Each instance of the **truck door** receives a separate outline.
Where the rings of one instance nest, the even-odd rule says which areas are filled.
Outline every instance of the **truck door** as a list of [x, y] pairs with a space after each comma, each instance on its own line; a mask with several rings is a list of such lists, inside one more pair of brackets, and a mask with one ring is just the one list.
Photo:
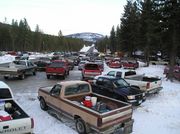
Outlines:
[[26, 74], [32, 74], [34, 71], [34, 67], [33, 63], [32, 63], [28, 61], [27, 60], [26, 70]]
[[61, 106], [60, 95], [62, 86], [58, 84], [57, 84], [51, 89], [50, 94], [50, 96], [48, 101], [51, 105], [53, 107], [57, 110], [59, 110], [56, 108], [61, 107], [60, 104]]

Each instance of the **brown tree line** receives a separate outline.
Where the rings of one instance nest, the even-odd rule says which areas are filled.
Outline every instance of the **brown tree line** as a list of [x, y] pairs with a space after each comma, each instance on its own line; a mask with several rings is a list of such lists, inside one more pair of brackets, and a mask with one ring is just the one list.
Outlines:
[[60, 51], [78, 51], [83, 47], [84, 41], [79, 39], [72, 38], [68, 38], [62, 35], [62, 32], [60, 31], [57, 36], [45, 34], [41, 31], [38, 25], [36, 26], [35, 31], [31, 31], [31, 29], [26, 19], [25, 18], [22, 20], [20, 20], [20, 22], [13, 20], [12, 21], [11, 25], [9, 24], [0, 23], [0, 51], [33, 51], [37, 52]]

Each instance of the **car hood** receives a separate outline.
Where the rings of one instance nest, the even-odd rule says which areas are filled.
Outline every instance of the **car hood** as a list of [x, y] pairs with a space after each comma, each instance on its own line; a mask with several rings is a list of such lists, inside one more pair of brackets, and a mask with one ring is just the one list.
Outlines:
[[119, 93], [120, 94], [131, 95], [135, 95], [143, 93], [142, 91], [135, 87], [127, 86], [129, 87], [122, 87], [116, 88], [115, 92]]

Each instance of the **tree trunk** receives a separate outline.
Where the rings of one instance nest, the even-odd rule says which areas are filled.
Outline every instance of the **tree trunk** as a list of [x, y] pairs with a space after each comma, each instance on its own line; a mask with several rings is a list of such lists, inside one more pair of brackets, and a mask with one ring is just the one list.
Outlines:
[[176, 28], [174, 24], [173, 30], [172, 39], [172, 45], [170, 53], [170, 65], [169, 72], [167, 77], [169, 77], [166, 79], [170, 79], [168, 80], [173, 81], [174, 77], [173, 73], [174, 69], [176, 56], [177, 52], [178, 41]]

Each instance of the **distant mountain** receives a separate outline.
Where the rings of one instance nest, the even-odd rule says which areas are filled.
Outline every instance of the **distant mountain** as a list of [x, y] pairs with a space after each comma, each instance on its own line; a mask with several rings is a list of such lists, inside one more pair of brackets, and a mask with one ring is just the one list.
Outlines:
[[85, 32], [81, 33], [78, 33], [72, 34], [65, 36], [68, 37], [82, 39], [85, 41], [92, 42], [94, 43], [99, 40], [104, 38], [104, 36], [100, 34], [96, 33]]

